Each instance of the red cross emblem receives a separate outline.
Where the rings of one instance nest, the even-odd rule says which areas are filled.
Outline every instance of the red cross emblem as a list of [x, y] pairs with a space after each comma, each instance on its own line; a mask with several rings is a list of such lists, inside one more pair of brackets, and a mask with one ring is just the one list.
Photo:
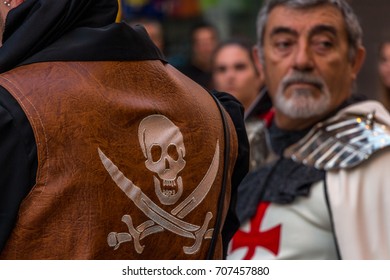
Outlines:
[[275, 226], [275, 227], [264, 232], [261, 232], [260, 229], [261, 223], [263, 219], [267, 209], [271, 203], [260, 203], [258, 207], [257, 212], [250, 224], [250, 231], [246, 232], [239, 230], [237, 232], [234, 236], [232, 242], [232, 251], [233, 251], [239, 248], [243, 248], [247, 247], [248, 250], [244, 258], [246, 260], [250, 260], [254, 256], [256, 247], [261, 247], [265, 248], [270, 251], [276, 256], [278, 255], [280, 242], [281, 225]]

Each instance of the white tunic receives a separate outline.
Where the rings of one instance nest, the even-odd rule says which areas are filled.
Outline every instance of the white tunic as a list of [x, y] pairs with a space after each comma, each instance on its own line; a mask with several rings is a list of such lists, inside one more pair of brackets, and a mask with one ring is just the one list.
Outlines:
[[[282, 205], [261, 203], [256, 216], [242, 226], [231, 242], [228, 259], [334, 259], [338, 257], [336, 251], [336, 241], [342, 259], [390, 259], [390, 146], [376, 152], [367, 159], [354, 167], [326, 172], [326, 192], [322, 181], [313, 185], [308, 197], [297, 197], [292, 204]], [[390, 115], [380, 103], [373, 101], [367, 101], [350, 106], [341, 111], [336, 115], [351, 114], [367, 114], [375, 112], [375, 117], [390, 128]], [[326, 201], [326, 193], [329, 203], [329, 210]], [[333, 217], [333, 231], [331, 223]]]
[[237, 233], [230, 244], [228, 259], [337, 259], [336, 247], [331, 225], [328, 209], [326, 204], [324, 186], [323, 182], [318, 182], [312, 186], [309, 197], [299, 197], [291, 204], [282, 205], [273, 203], [271, 204], [262, 204], [263, 216], [260, 209], [254, 218], [243, 225], [239, 230], [247, 234]]

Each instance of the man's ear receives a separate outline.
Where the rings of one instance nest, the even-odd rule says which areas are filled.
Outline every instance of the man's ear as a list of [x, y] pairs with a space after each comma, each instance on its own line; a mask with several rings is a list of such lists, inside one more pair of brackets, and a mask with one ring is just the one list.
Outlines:
[[365, 60], [366, 55], [366, 51], [364, 47], [360, 46], [357, 50], [355, 58], [352, 64], [352, 79], [356, 79], [359, 72]]
[[262, 63], [260, 59], [259, 49], [258, 46], [253, 46], [252, 50], [252, 54], [254, 59], [255, 65], [259, 73], [263, 76], [263, 67]]

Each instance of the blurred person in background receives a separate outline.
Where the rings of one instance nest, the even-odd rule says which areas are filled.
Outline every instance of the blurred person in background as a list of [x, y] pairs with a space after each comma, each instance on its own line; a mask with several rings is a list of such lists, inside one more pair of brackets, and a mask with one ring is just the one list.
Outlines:
[[146, 30], [149, 36], [155, 45], [164, 53], [164, 47], [165, 43], [164, 36], [164, 31], [161, 22], [156, 19], [148, 18], [139, 18], [128, 22], [129, 25], [134, 26], [138, 24], [142, 25]]
[[190, 39], [191, 47], [189, 60], [181, 67], [179, 69], [186, 75], [201, 85], [208, 89], [213, 89], [214, 87], [212, 83], [212, 76], [211, 61], [212, 55], [219, 42], [219, 36], [218, 31], [215, 26], [207, 22], [201, 22], [196, 24], [191, 28], [190, 35]]
[[232, 39], [220, 44], [216, 49], [213, 55], [212, 62], [212, 74], [214, 86], [218, 91], [222, 91], [230, 93], [238, 99], [244, 107], [246, 114], [248, 113], [260, 95], [260, 91], [263, 85], [263, 78], [262, 76], [256, 67], [252, 54], [252, 45], [243, 39]]
[[380, 82], [381, 90], [380, 95], [380, 99], [381, 101], [387, 109], [388, 110], [390, 110], [390, 39], [386, 40], [385, 40], [380, 44], [379, 51], [379, 55], [378, 70]]
[[250, 147], [250, 169], [253, 170], [265, 163], [270, 154], [267, 143], [267, 126], [269, 125], [271, 104], [270, 100], [265, 93], [263, 76], [256, 64], [252, 52], [254, 47], [249, 41], [244, 38], [235, 38], [222, 42], [216, 49], [212, 58], [212, 66], [213, 82], [216, 90], [229, 93], [238, 99], [243, 104], [245, 111], [245, 121]]

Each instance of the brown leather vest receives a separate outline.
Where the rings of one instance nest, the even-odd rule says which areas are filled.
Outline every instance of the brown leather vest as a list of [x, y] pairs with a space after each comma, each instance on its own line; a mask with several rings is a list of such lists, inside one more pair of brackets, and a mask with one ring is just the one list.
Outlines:
[[33, 128], [38, 150], [38, 167], [36, 184], [21, 205], [16, 225], [1, 255], [2, 259], [204, 259], [208, 253], [214, 231], [216, 235], [216, 248], [213, 258], [221, 258], [221, 227], [216, 228], [219, 201], [221, 193], [224, 169], [228, 168], [226, 190], [221, 199], [224, 203], [221, 219], [222, 224], [226, 215], [230, 194], [230, 179], [237, 152], [237, 141], [231, 120], [227, 118], [230, 146], [229, 166], [225, 166], [225, 139], [221, 114], [213, 98], [203, 89], [172, 67], [157, 61], [137, 62], [61, 62], [39, 63], [20, 67], [0, 76], [0, 84], [12, 94], [23, 108]]

